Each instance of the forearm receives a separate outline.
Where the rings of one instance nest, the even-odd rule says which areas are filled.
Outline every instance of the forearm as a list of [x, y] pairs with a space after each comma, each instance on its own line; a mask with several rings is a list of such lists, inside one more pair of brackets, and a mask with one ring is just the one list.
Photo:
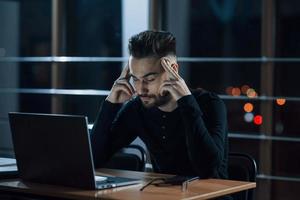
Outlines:
[[111, 135], [111, 129], [112, 123], [116, 116], [122, 105], [123, 104], [113, 104], [107, 101], [103, 101], [97, 117], [94, 124], [93, 128], [91, 132], [91, 143], [94, 161], [94, 165], [97, 167], [102, 166], [109, 158], [113, 152], [111, 148], [111, 144], [112, 140]]
[[220, 101], [219, 102], [214, 100], [212, 104], [210, 105], [211, 109], [209, 123], [204, 120], [204, 115], [199, 106], [195, 98], [191, 95], [179, 99], [178, 103], [181, 113], [183, 121], [185, 127], [186, 137], [186, 143], [189, 156], [192, 163], [195, 169], [200, 176], [213, 176], [216, 170], [220, 165], [223, 158], [224, 146], [224, 137], [226, 130], [226, 116], [224, 108]]

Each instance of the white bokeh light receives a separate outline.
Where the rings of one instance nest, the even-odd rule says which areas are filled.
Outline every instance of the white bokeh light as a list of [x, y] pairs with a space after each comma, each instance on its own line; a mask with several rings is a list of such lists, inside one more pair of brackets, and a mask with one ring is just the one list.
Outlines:
[[253, 121], [254, 116], [253, 113], [249, 112], [250, 113], [245, 113], [244, 118], [245, 121], [249, 123]]

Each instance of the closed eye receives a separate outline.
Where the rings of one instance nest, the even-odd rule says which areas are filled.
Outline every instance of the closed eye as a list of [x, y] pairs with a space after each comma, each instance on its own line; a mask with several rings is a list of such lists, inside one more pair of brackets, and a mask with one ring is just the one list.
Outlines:
[[144, 81], [151, 82], [153, 81], [157, 78], [155, 77], [148, 77], [144, 79], [146, 80]]
[[[146, 82], [151, 82], [155, 81], [158, 75], [157, 73], [153, 73], [145, 75], [143, 78], [141, 78], [141, 82], [142, 80]], [[140, 79], [132, 75], [131, 76], [133, 82], [137, 82], [140, 81]]]
[[146, 76], [144, 79], [145, 81], [150, 82], [154, 81], [157, 77], [157, 74], [153, 74]]

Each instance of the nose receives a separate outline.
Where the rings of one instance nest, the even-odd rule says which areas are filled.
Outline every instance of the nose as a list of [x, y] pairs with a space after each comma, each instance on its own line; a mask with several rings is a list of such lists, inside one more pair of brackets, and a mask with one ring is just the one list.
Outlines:
[[138, 95], [142, 95], [147, 94], [149, 90], [148, 88], [148, 84], [144, 81], [139, 81], [139, 82], [135, 84], [136, 91]]

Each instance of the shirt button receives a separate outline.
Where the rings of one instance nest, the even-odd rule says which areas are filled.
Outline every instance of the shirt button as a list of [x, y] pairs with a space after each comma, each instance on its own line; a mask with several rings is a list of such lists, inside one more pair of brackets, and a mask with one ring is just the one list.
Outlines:
[[166, 136], [162, 136], [162, 139], [166, 139]]
[[164, 130], [167, 128], [164, 126], [160, 127]]
[[166, 118], [166, 115], [161, 116], [164, 118]]

